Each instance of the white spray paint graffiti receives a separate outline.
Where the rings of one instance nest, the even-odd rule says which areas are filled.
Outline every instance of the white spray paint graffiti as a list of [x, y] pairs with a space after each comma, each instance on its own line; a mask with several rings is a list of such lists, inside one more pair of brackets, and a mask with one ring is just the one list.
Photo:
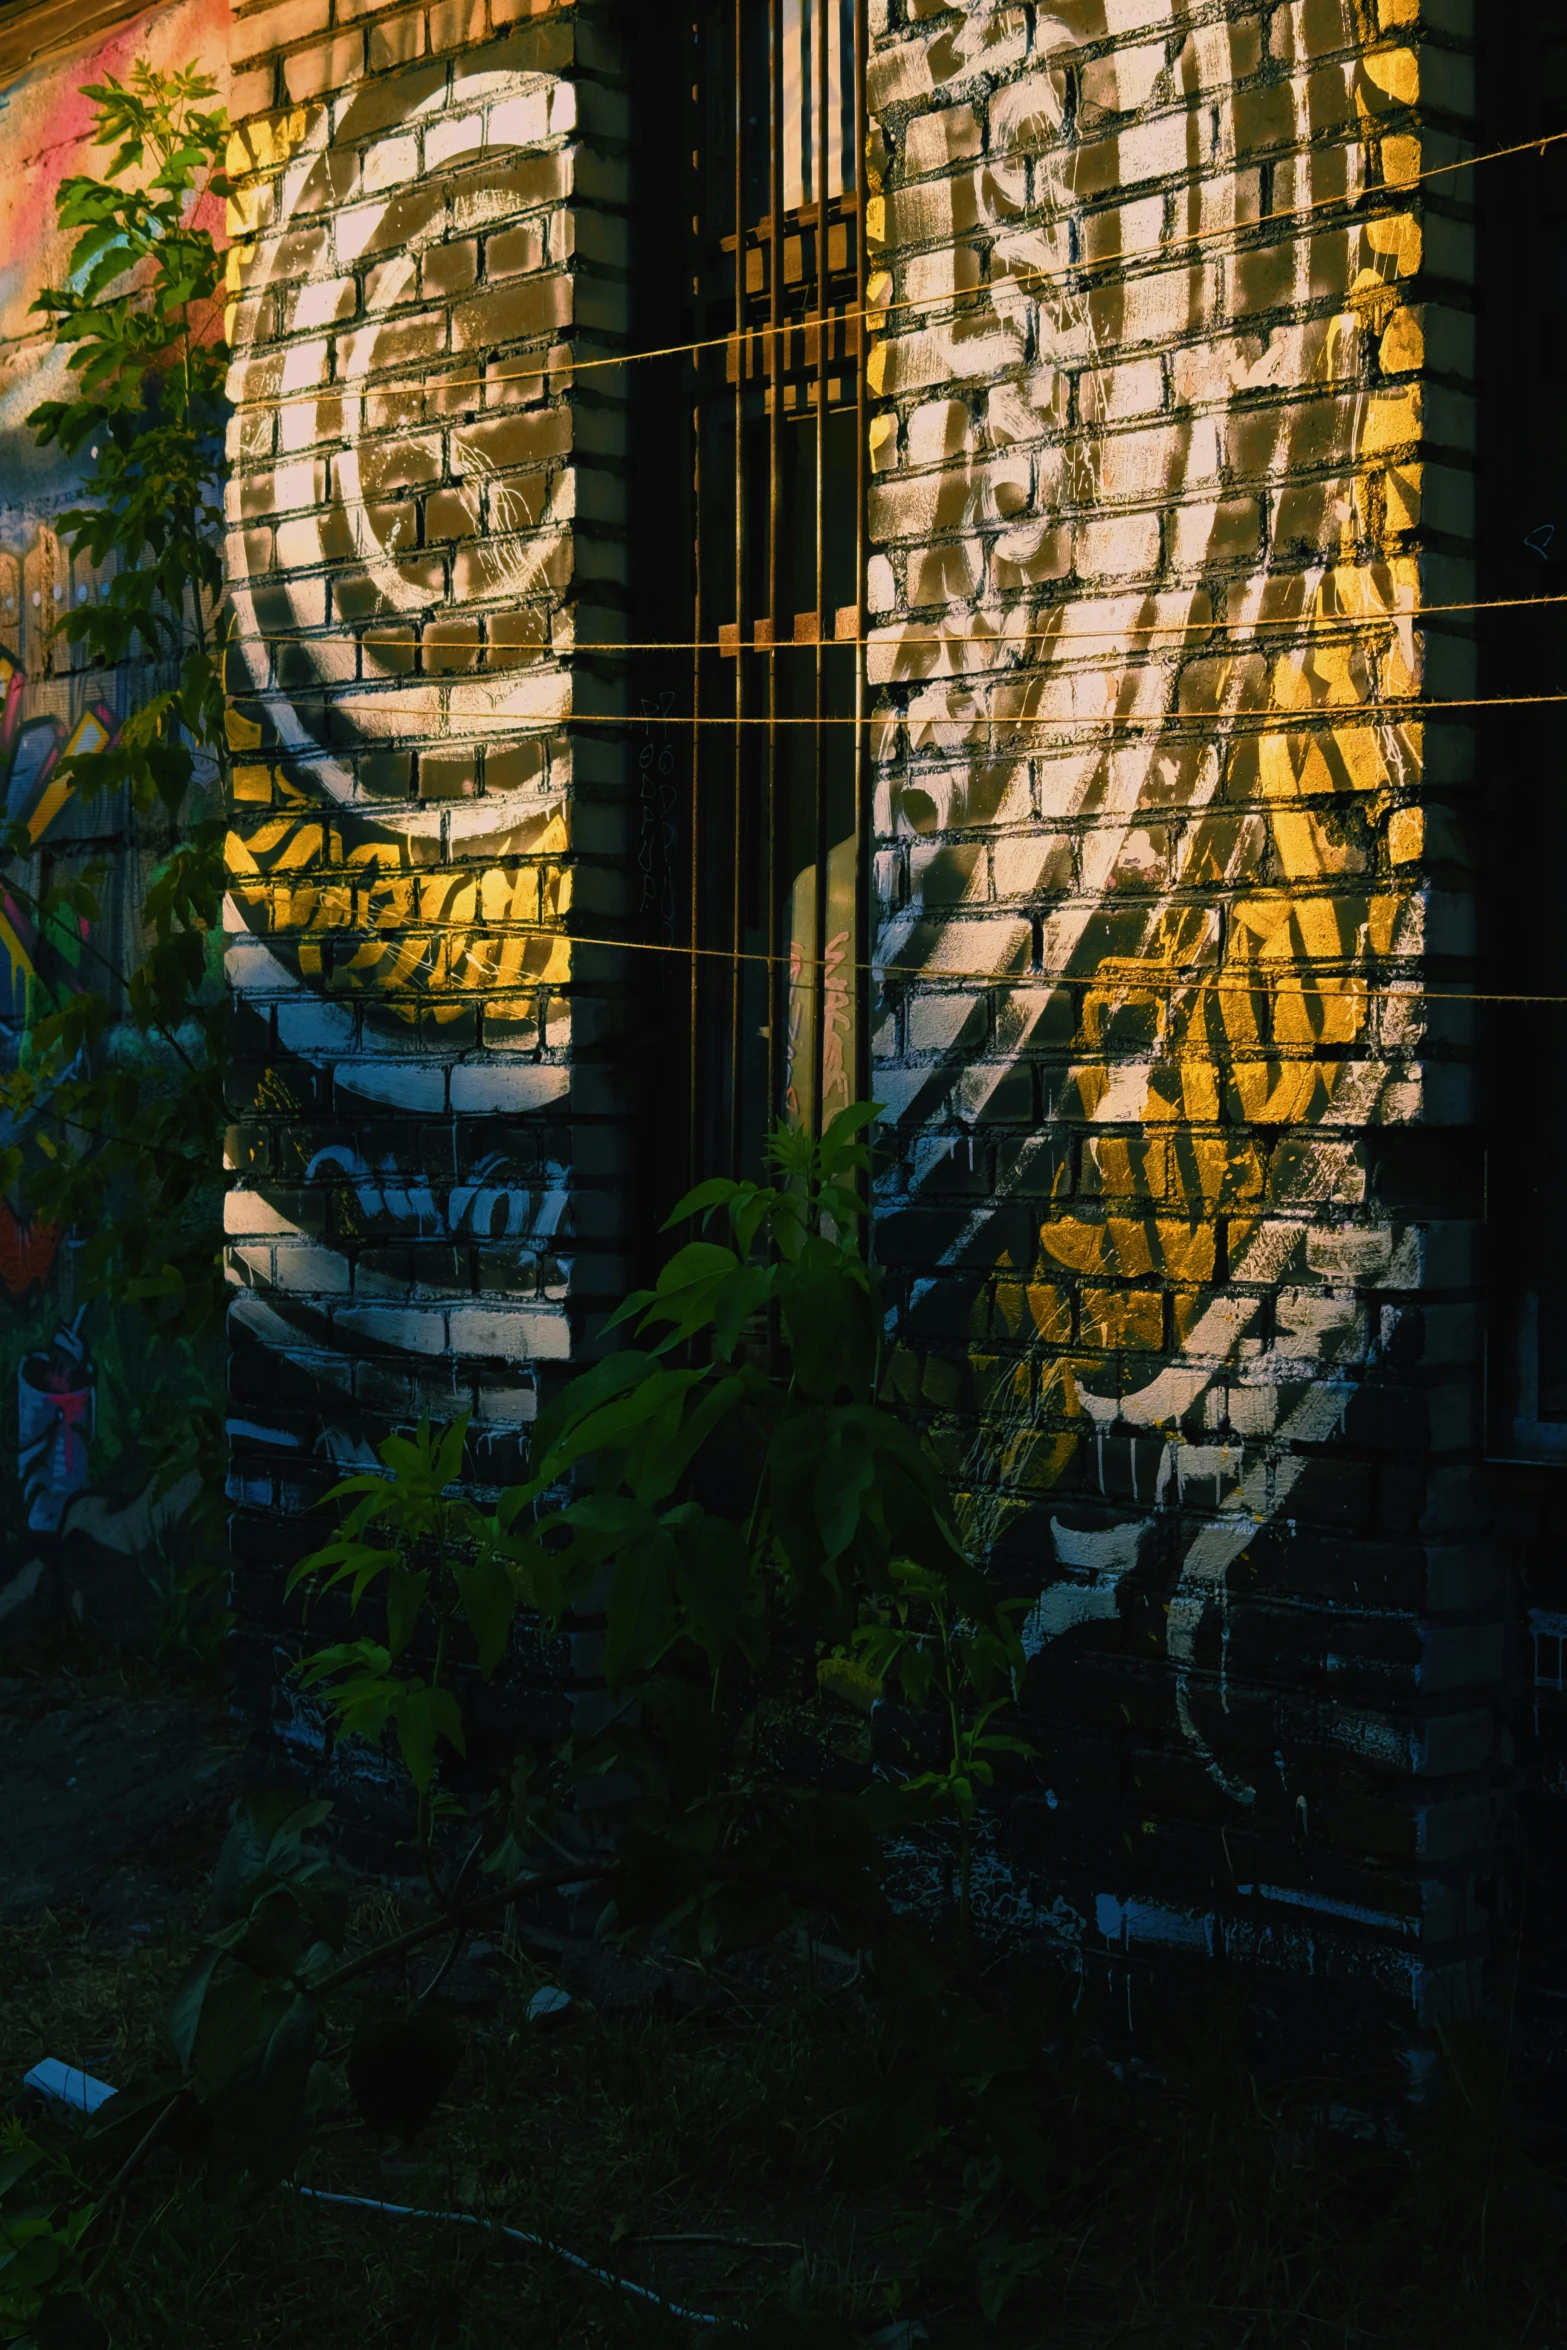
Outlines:
[[[268, 763], [264, 813], [240, 806], [231, 845], [230, 968], [239, 995], [272, 1006], [281, 1051], [330, 1080], [350, 1122], [358, 1105], [383, 1104], [409, 1118], [507, 1119], [559, 1108], [569, 1089], [571, 947], [556, 924], [571, 903], [565, 767], [550, 760], [578, 688], [557, 646], [577, 496], [568, 411], [540, 381], [552, 319], [571, 315], [560, 192], [571, 183], [577, 93], [556, 75], [507, 65], [504, 41], [474, 61], [375, 82], [290, 117], [274, 134], [295, 141], [280, 179], [260, 191], [239, 280], [243, 317], [272, 323], [236, 332], [229, 580], [246, 683], [235, 722]], [[253, 1193], [233, 1196], [235, 1329], [309, 1361], [333, 1458], [357, 1458], [362, 1436], [339, 1421], [338, 1372], [367, 1341], [416, 1368], [445, 1353], [521, 1364], [566, 1356], [568, 1269], [546, 1254], [566, 1231], [567, 1172], [555, 1158], [519, 1182], [508, 1151], [482, 1149], [454, 1185], [362, 1138], [350, 1123], [342, 1140], [313, 1151], [304, 1180], [337, 1180], [361, 1223], [386, 1238], [537, 1245], [536, 1290], [510, 1251], [487, 1261], [477, 1297], [448, 1252], [389, 1266], [308, 1241]], [[402, 797], [371, 795], [364, 759], [401, 759]], [[517, 1394], [489, 1380], [483, 1408], [506, 1424], [523, 1416]], [[486, 352], [519, 340], [537, 349], [496, 366]]]
[[[1340, 790], [1381, 791], [1415, 774], [1417, 731], [1364, 713], [1375, 683], [1360, 655], [1309, 640], [1346, 610], [1384, 626], [1382, 697], [1418, 690], [1413, 559], [1345, 570], [1324, 556], [1298, 566], [1287, 586], [1306, 646], [1258, 659], [1283, 604], [1269, 568], [1226, 574], [1224, 658], [1207, 660], [1201, 697], [1186, 701], [1181, 663], [1213, 617], [1206, 566], [1234, 552], [1227, 440], [1241, 404], [1274, 439], [1262, 470], [1290, 475], [1294, 410], [1257, 403], [1288, 387], [1339, 387], [1344, 465], [1389, 442], [1405, 395], [1346, 390], [1344, 361], [1367, 319], [1381, 332], [1420, 253], [1416, 223], [1396, 216], [1347, 236], [1340, 312], [1261, 336], [1213, 334], [1205, 269], [1131, 277], [1115, 331], [1068, 279], [1083, 216], [1068, 148], [1055, 151], [1067, 67], [1095, 29], [1086, 10], [1073, 26], [1042, 16], [1033, 35], [1038, 64], [990, 100], [987, 158], [963, 176], [992, 256], [986, 285], [965, 276], [950, 177], [920, 185], [928, 251], [875, 281], [872, 301], [926, 297], [934, 323], [873, 345], [869, 380], [884, 397], [946, 377], [990, 390], [917, 405], [902, 427], [912, 479], [883, 491], [883, 540], [911, 539], [903, 588], [886, 557], [873, 562], [872, 608], [945, 604], [938, 618], [893, 619], [873, 631], [872, 681], [906, 689], [880, 724], [878, 830], [884, 840], [990, 823], [1008, 789], [1008, 719], [1026, 748], [1061, 730], [1041, 788], [1053, 822], [1091, 817], [1077, 883], [1043, 912], [1032, 984], [1087, 979], [1104, 1009], [1153, 1002], [1154, 1048], [1074, 1067], [1051, 1118], [1087, 1117], [1090, 1133], [1217, 1117], [1190, 1049], [1215, 1023], [1244, 1041], [1246, 1015], [1215, 989], [1221, 943], [1211, 890], [1237, 873], [1218, 798], [1225, 751], [1251, 713], [1332, 708], [1347, 720], [1330, 742]], [[1213, 1515], [1186, 1544], [1168, 1614], [1180, 1729], [1229, 1796], [1249, 1804], [1255, 1792], [1223, 1769], [1192, 1713], [1198, 1637], [1243, 1550], [1282, 1513], [1315, 1445], [1340, 1427], [1361, 1306], [1330, 1282], [1385, 1277], [1382, 1236], [1355, 1232], [1356, 1262], [1297, 1216], [1324, 1196], [1322, 1166], [1307, 1152], [1228, 1271], [1233, 1293], [1211, 1297], [1153, 1380], [1125, 1390], [1073, 1363], [1063, 1386], [1092, 1429], [1101, 1491], [1110, 1432], [1127, 1435], [1134, 1497], [1168, 1509], [1211, 1478]], [[1097, 101], [1110, 114], [1153, 101], [1149, 129], [1122, 133], [1122, 181], [1190, 168], [1176, 195], [1121, 206], [1121, 249], [1150, 265], [1167, 236], [1214, 238], [1243, 223], [1230, 108], [1238, 69], [1227, 24], [1190, 28], [1173, 4], [1138, 8], [1138, 46], [1113, 62], [1118, 85]], [[1275, 1035], [1351, 1047], [1366, 1033], [1367, 1005], [1350, 973], [1422, 947], [1419, 893], [1367, 897], [1352, 940], [1276, 895], [1230, 907], [1224, 967], [1295, 973], [1299, 1002], [1276, 1013]], [[1345, 1056], [1316, 1086], [1287, 1058], [1271, 1066], [1250, 1117], [1277, 1125], [1368, 1126], [1416, 1115], [1420, 1080], [1409, 1060]], [[1289, 737], [1278, 724], [1257, 753], [1275, 854], [1295, 893], [1328, 893], [1357, 867], [1312, 811], [1325, 738]], [[935, 933], [920, 894], [883, 923], [876, 954], [887, 975], [937, 980], [991, 956], [998, 982], [1017, 972], [1027, 932], [978, 899]], [[1035, 1650], [1077, 1624], [1113, 1614], [1150, 1518], [1084, 1536], [1051, 1519], [1055, 1564], [1093, 1573], [1046, 1585], [1024, 1628]], [[899, 1124], [947, 1109], [976, 1122], [1013, 1065], [1001, 1056], [937, 1087], [927, 1065], [878, 1070], [875, 1089]], [[1078, 568], [1137, 573], [1159, 539], [1150, 506], [1164, 506], [1181, 588], [1042, 601], [1028, 592]], [[1017, 62], [1023, 21], [976, 5], [946, 44], [946, 78]], [[1161, 368], [1124, 360], [1119, 344], [1181, 327], [1206, 331], [1181, 354], [1183, 416], [1171, 422]], [[1105, 955], [1105, 917], [1131, 881], [1141, 889], [1140, 947]], [[1072, 749], [1084, 720], [1159, 721], [1129, 748]], [[995, 1209], [993, 1201], [960, 1218], [942, 1264], [972, 1267]], [[977, 1480], [1032, 1407], [990, 1413], [969, 1464]], [[1297, 303], [1309, 306], [1322, 260], [1308, 237], [1287, 237]], [[999, 1182], [999, 1200], [1025, 1195], [1047, 1135], [1036, 1135]], [[1363, 171], [1359, 146], [1317, 151], [1323, 174]], [[879, 418], [872, 431], [883, 472], [897, 455], [899, 427]], [[1312, 1295], [1280, 1288], [1304, 1240]], [[899, 95], [918, 88], [918, 52], [897, 52]], [[1067, 429], [1069, 374], [1085, 417], [1104, 430]], [[911, 764], [922, 751], [967, 752], [966, 766]], [[1257, 1333], [1265, 1305], [1266, 1288], [1278, 1335], [1266, 1357]], [[1309, 134], [1305, 77], [1292, 85], [1303, 146]], [[1214, 1441], [1190, 1442], [1181, 1424], [1199, 1410]], [[979, 1496], [975, 1520], [982, 1540], [1000, 1506]], [[1204, 741], [1181, 744], [1194, 710], [1204, 714]], [[1420, 1041], [1414, 1016], [1396, 1033], [1406, 1054]], [[1146, 1473], [1137, 1464], [1137, 1431], [1154, 1438]], [[1174, 852], [1160, 844], [1170, 815], [1181, 819]]]
[[1118, 1591], [1121, 1580], [1136, 1564], [1141, 1541], [1152, 1520], [1087, 1531], [1072, 1529], [1053, 1517], [1050, 1530], [1057, 1565], [1087, 1572], [1088, 1582], [1061, 1581], [1046, 1586], [1018, 1629], [1025, 1654], [1032, 1658], [1051, 1640], [1084, 1622], [1114, 1619], [1118, 1611]]
[[[310, 512], [280, 527], [278, 550], [289, 632], [332, 694], [332, 708], [366, 745], [410, 737], [516, 738], [559, 722], [570, 710], [571, 679], [562, 664], [544, 658], [498, 677], [398, 679], [388, 618], [422, 622], [448, 599], [408, 561], [400, 510], [379, 504], [388, 483], [425, 478], [430, 434], [378, 430], [369, 409], [379, 375], [441, 383], [439, 360], [411, 366], [397, 357], [398, 309], [409, 298], [422, 255], [448, 235], [445, 214], [401, 237], [376, 272], [363, 327], [336, 339], [336, 379], [322, 382], [323, 344], [313, 339], [286, 347], [278, 390], [281, 454], [273, 476], [279, 514], [315, 504], [326, 456], [290, 453], [327, 451], [337, 472], [328, 518]], [[442, 178], [473, 169], [503, 175], [518, 158], [560, 139], [575, 123], [572, 86], [540, 73], [459, 68], [451, 84], [413, 102], [395, 129], [404, 143], [423, 138], [424, 172]], [[474, 535], [470, 579], [453, 609], [495, 600], [518, 604], [545, 588], [570, 534], [576, 478], [569, 467], [553, 476], [541, 513], [529, 514], [523, 489], [501, 480], [474, 417], [448, 426], [457, 500]], [[312, 788], [330, 803], [355, 804], [354, 768], [323, 744], [315, 722], [277, 682], [274, 642], [279, 630], [261, 619], [241, 533], [231, 538], [231, 588], [244, 660], [285, 751], [308, 761]], [[375, 245], [388, 211], [407, 195], [407, 173], [384, 185], [388, 141], [366, 150], [337, 227], [340, 260], [349, 264]], [[497, 832], [516, 793], [501, 791], [479, 806], [421, 807], [387, 815], [388, 828], [409, 839], [443, 836], [475, 849]], [[316, 185], [329, 150], [342, 154], [345, 126], [324, 109], [285, 173], [278, 230], [286, 233], [321, 193]], [[343, 525], [385, 608], [361, 628], [327, 627], [320, 579], [340, 566]], [[482, 176], [464, 194], [475, 227], [487, 211]], [[362, 687], [343, 691], [362, 657], [368, 668]], [[270, 281], [263, 270], [246, 287], [259, 295]]]
[[404, 1175], [390, 1153], [373, 1168], [350, 1144], [330, 1144], [315, 1153], [305, 1168], [305, 1182], [313, 1182], [324, 1170], [335, 1169], [351, 1180], [358, 1211], [368, 1220], [388, 1219], [419, 1237], [466, 1236], [478, 1239], [549, 1239], [562, 1231], [569, 1202], [565, 1168], [552, 1162], [542, 1185], [530, 1186], [500, 1179], [505, 1163], [502, 1153], [486, 1154], [469, 1179], [452, 1186], [442, 1202], [427, 1175]]

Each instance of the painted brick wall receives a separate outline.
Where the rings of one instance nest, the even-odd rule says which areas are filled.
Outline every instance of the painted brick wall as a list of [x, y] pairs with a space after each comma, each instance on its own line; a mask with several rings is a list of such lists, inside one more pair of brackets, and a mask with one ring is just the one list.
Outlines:
[[[1412, 616], [1473, 595], [1473, 255], [1467, 182], [1415, 176], [1466, 151], [1474, 111], [1464, 0], [1296, 0], [1268, 7], [1064, 0], [1055, 12], [874, 3], [867, 231], [875, 244], [870, 605], [881, 997], [873, 1062], [897, 1155], [876, 1223], [898, 1310], [894, 1389], [931, 1427], [996, 1571], [1025, 1603], [1046, 1785], [1016, 1804], [984, 1874], [993, 1917], [1111, 1964], [1220, 1952], [1450, 2014], [1478, 1996], [1495, 1913], [1503, 1608], [1480, 1473], [1473, 1042], [1466, 1007], [1427, 1008], [1419, 982], [1472, 969], [1471, 877], [1460, 826], [1476, 758], [1468, 715], [1427, 706], [1474, 690], [1469, 615]], [[631, 758], [615, 728], [618, 669], [572, 650], [620, 631], [630, 504], [619, 461], [627, 377], [584, 365], [623, 333], [630, 109], [611, 29], [583, 9], [292, 0], [238, 13], [233, 582], [245, 637], [236, 666], [234, 1303], [235, 1524], [254, 1711], [307, 1742], [280, 1689], [279, 1565], [308, 1538], [307, 1505], [389, 1420], [474, 1408], [473, 1477], [507, 1477], [541, 1377], [581, 1347], [624, 1274], [634, 1072], [616, 1056], [616, 958], [535, 927], [621, 914]], [[562, 1658], [528, 1654], [499, 1701], [558, 1718]]]
[[[590, 931], [622, 906], [617, 668], [572, 655], [577, 638], [614, 640], [626, 571], [620, 372], [573, 368], [624, 339], [626, 106], [613, 45], [586, 11], [503, 0], [376, 6], [364, 0], [284, 0], [235, 12], [230, 579], [241, 633], [232, 671], [236, 775], [230, 965], [239, 1008], [229, 1160], [234, 1530], [249, 1710], [308, 1748], [319, 1734], [284, 1688], [280, 1565], [322, 1537], [309, 1505], [393, 1423], [472, 1411], [468, 1473], [482, 1487], [513, 1477], [540, 1383], [622, 1293], [626, 1090], [615, 1072], [614, 958], [559, 935], [568, 910]], [[556, 1720], [560, 1656], [523, 1655], [507, 1702]]]
[[1475, 923], [1459, 820], [1475, 774], [1470, 714], [1428, 705], [1474, 693], [1471, 616], [1409, 617], [1474, 595], [1472, 182], [1415, 175], [1471, 150], [1473, 87], [1465, 0], [1302, 0], [1262, 7], [1109, 0], [954, 11], [875, 0], [870, 85], [880, 335], [872, 350], [876, 876], [886, 982], [873, 1051], [899, 1159], [879, 1205], [879, 1247], [899, 1290], [897, 1391], [926, 1417], [1000, 1574], [1025, 1601], [1049, 1791], [1020, 1801], [989, 1872], [996, 1916], [1058, 1931], [1104, 1961], [1203, 1951], [1384, 1989], [1428, 2016], [1471, 2004], [1495, 1907], [1503, 1605], [1481, 1477], [1471, 1007], [1423, 1005], [1421, 978], [1472, 972]]

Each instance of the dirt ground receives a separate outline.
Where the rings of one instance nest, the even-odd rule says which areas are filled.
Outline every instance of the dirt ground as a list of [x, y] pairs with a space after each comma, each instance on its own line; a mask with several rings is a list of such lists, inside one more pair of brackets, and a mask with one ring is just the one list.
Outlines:
[[[199, 2173], [161, 2149], [125, 2197], [102, 2287], [116, 2350], [522, 2350], [673, 2350], [696, 2332], [646, 2295], [707, 2316], [704, 2337], [826, 2350], [1006, 2343], [1027, 2350], [1285, 2350], [1331, 2341], [1390, 2350], [1560, 2350], [1567, 2337], [1562, 2228], [1567, 2188], [1558, 2146], [1545, 2167], [1481, 2058], [1398, 2135], [1361, 2141], [1324, 2121], [1320, 2080], [1268, 2085], [1251, 2072], [1243, 1987], [1230, 1986], [1134, 2075], [1062, 2029], [1058, 2075], [1041, 2084], [1040, 2125], [1052, 2166], [1044, 2207], [977, 2196], [967, 2146], [939, 2136], [904, 2175], [881, 2176], [879, 2145], [844, 2128], [878, 2021], [866, 1990], [824, 1950], [659, 1965], [515, 1916], [441, 1977], [440, 2002], [461, 2022], [464, 2058], [435, 2114], [413, 2142], [366, 2122], [350, 2097], [345, 2062], [357, 2025], [420, 1994], [441, 1957], [429, 1948], [392, 1960], [333, 2001], [323, 2106], [296, 2193], [235, 2192], [215, 2203]], [[168, 2007], [204, 1931], [211, 1868], [247, 1764], [215, 1679], [57, 1661], [0, 1680], [0, 2113], [32, 2063], [49, 2054], [120, 2086], [168, 2065]], [[355, 1879], [349, 1947], [374, 1947], [426, 1916], [416, 1887]], [[523, 2241], [417, 2217], [452, 2212], [526, 2232]], [[541, 2021], [537, 1994], [558, 1986], [570, 2002]]]
[[156, 1932], [175, 1896], [212, 1863], [228, 1804], [242, 1782], [243, 1740], [218, 1698], [128, 1687], [118, 1675], [59, 1675], [0, 1678], [0, 1914], [70, 1905], [116, 1936]]

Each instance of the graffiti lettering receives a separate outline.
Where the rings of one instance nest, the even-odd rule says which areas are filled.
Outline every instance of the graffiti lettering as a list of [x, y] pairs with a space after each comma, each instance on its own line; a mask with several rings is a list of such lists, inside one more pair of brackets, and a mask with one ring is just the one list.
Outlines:
[[489, 1240], [554, 1237], [562, 1227], [569, 1200], [564, 1168], [551, 1166], [541, 1185], [531, 1187], [499, 1179], [505, 1163], [501, 1153], [489, 1154], [479, 1162], [468, 1179], [453, 1185], [442, 1202], [427, 1176], [402, 1174], [390, 1153], [373, 1168], [351, 1145], [331, 1144], [316, 1152], [305, 1165], [305, 1180], [312, 1183], [332, 1168], [349, 1178], [359, 1212], [368, 1223], [385, 1219], [419, 1237], [458, 1236]]

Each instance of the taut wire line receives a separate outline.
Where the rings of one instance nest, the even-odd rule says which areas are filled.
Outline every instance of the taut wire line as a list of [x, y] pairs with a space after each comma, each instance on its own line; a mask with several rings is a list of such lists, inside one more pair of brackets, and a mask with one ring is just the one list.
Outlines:
[[[1162, 975], [1157, 969], [1051, 973], [1031, 968], [968, 970], [901, 962], [897, 951], [882, 959], [854, 961], [784, 952], [773, 956], [761, 951], [589, 934], [518, 921], [507, 926], [510, 935], [541, 938], [557, 944], [712, 961], [827, 973], [836, 978], [864, 974], [883, 981], [949, 985], [1078, 987], [1106, 995], [1188, 991], [1272, 996], [1292, 1000], [1314, 996], [1334, 1005], [1386, 999], [1410, 1005], [1425, 1002], [1567, 1005], [1567, 994], [1459, 989], [1411, 978], [1399, 985], [1375, 985], [1354, 970], [1309, 966], [1284, 979], [1209, 976], [1199, 969], [1180, 975]], [[987, 905], [966, 910], [1021, 923], [1030, 916]], [[310, 934], [281, 931], [267, 935], [284, 944]], [[428, 925], [406, 925], [397, 935], [419, 936]], [[526, 978], [518, 985], [549, 986], [563, 983]], [[960, 906], [946, 910], [960, 918], [966, 909]]]
[[[1309, 633], [1309, 650], [1361, 629], [1403, 627], [1440, 615], [1567, 605], [1567, 594], [1532, 597], [1488, 598], [1368, 612], [1261, 616], [1253, 620], [1127, 623], [1124, 627], [1039, 629], [1019, 632], [994, 629], [929, 635], [899, 633], [913, 623], [887, 622], [881, 632], [865, 636], [763, 640], [577, 640], [557, 646], [541, 641], [535, 649], [541, 659], [567, 660], [579, 654], [642, 655], [652, 653], [716, 652], [726, 656], [831, 650], [933, 648], [972, 643], [991, 644], [1001, 653], [1017, 645], [1046, 641], [1064, 652], [1077, 643], [1117, 642], [1126, 637], [1242, 635], [1261, 630], [1288, 629]], [[389, 615], [365, 622], [234, 631], [234, 641], [262, 645], [277, 641], [329, 644], [370, 640], [373, 631], [416, 626], [418, 614], [401, 621]], [[1083, 607], [1065, 601], [1052, 609], [1067, 615]], [[1159, 594], [1178, 594], [1184, 591], [1161, 589]]]
[[[564, 712], [508, 735], [508, 742], [535, 740], [573, 726], [596, 724], [619, 727], [654, 724], [695, 728], [864, 726], [869, 729], [908, 722], [921, 727], [958, 727], [966, 734], [979, 725], [1059, 733], [1122, 727], [1190, 732], [1221, 728], [1242, 738], [1305, 731], [1313, 720], [1338, 725], [1357, 720], [1399, 721], [1410, 716], [1478, 709], [1567, 704], [1567, 693], [1391, 703], [1369, 702], [1309, 706], [1293, 712], [1254, 713], [1226, 710], [1143, 714], [1108, 712], [1099, 717], [1065, 718], [990, 715], [940, 715], [892, 707], [857, 715], [805, 715]], [[259, 689], [243, 697], [265, 707], [275, 689]], [[930, 680], [894, 681], [920, 687]], [[265, 753], [261, 757], [286, 757], [299, 754]], [[937, 682], [962, 684], [962, 676]], [[405, 689], [394, 683], [388, 693]], [[440, 682], [427, 677], [417, 683]]]
[[[1401, 197], [1427, 180], [1484, 163], [1544, 149], [1567, 139], [1563, 130], [1424, 169], [1394, 183], [1373, 185], [1210, 231], [1161, 247], [1144, 257], [1114, 256], [1073, 264], [1063, 271], [1019, 273], [973, 290], [987, 299], [997, 283], [1008, 283], [1023, 291], [1080, 278], [1099, 269], [1119, 269], [1125, 276], [1127, 259], [1145, 258], [1150, 270], [1176, 255], [1249, 233], [1274, 221], [1309, 221], [1315, 213], [1338, 206], [1357, 205], [1370, 196]], [[738, 325], [724, 334], [646, 350], [578, 359], [569, 352], [540, 366], [517, 370], [496, 369], [482, 376], [431, 377], [429, 371], [438, 361], [425, 362], [423, 387], [405, 374], [400, 381], [393, 370], [372, 382], [368, 377], [323, 388], [369, 398], [395, 389], [426, 389], [437, 393], [498, 383], [532, 381], [724, 348], [745, 338], [762, 338], [820, 326], [824, 322], [808, 312], [797, 318], [755, 326]], [[829, 311], [825, 324], [867, 322], [874, 335], [895, 311], [930, 311], [948, 298], [928, 296]], [[278, 410], [308, 396], [303, 388], [289, 399], [279, 395], [241, 404], [261, 410]], [[969, 312], [953, 308], [948, 318], [924, 317], [923, 324], [957, 323]]]

